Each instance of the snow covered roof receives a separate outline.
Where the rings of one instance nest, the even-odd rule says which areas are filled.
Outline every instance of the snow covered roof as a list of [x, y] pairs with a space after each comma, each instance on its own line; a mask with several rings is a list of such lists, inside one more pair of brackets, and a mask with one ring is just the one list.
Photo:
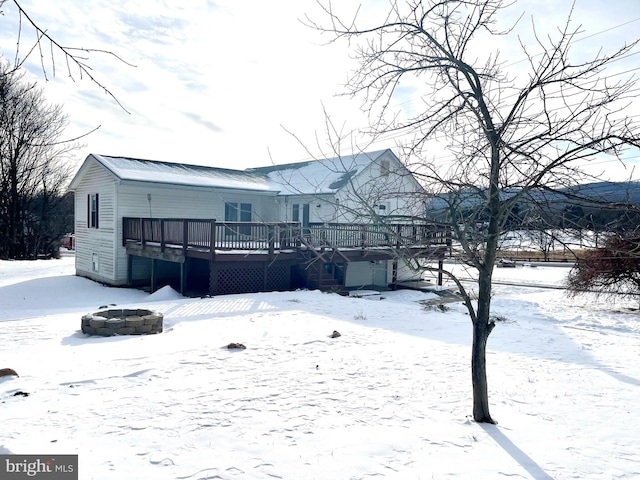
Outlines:
[[139, 181], [193, 186], [234, 188], [250, 190], [271, 191], [271, 186], [264, 175], [258, 174], [252, 172], [176, 163], [100, 155], [92, 154], [92, 156], [116, 176], [122, 180]]
[[332, 158], [315, 160], [304, 162], [255, 168], [247, 171], [265, 174], [274, 188], [279, 191], [280, 195], [315, 194], [332, 193], [336, 192], [346, 185], [350, 179], [356, 176], [390, 150], [386, 149], [372, 152], [362, 152], [357, 154]]
[[[312, 194], [335, 193], [347, 184], [349, 180], [357, 175], [390, 150], [386, 149], [372, 152], [364, 152], [353, 155], [282, 165], [278, 165], [242, 170], [237, 170], [132, 158], [90, 154], [87, 160], [93, 158], [121, 180], [205, 187], [232, 188], [246, 190], [270, 192], [281, 195]], [[86, 161], [72, 181], [70, 187], [72, 191], [78, 183], [86, 164]]]

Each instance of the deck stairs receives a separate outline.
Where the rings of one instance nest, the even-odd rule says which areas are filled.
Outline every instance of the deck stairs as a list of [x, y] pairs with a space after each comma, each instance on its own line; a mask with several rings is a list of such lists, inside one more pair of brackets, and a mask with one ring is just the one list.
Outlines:
[[339, 251], [338, 247], [324, 246], [320, 248], [314, 246], [304, 238], [301, 238], [301, 243], [305, 248], [301, 249], [299, 253], [299, 270], [305, 281], [306, 287], [310, 289], [317, 289], [325, 291], [333, 291], [344, 294], [348, 294], [344, 284], [344, 266], [343, 268], [342, 275], [338, 275], [340, 267], [338, 264], [346, 265], [349, 261], [347, 257]]

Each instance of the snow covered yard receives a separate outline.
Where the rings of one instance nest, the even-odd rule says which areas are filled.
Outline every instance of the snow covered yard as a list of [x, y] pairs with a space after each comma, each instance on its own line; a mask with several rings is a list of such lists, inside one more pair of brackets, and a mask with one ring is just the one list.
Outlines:
[[[72, 256], [55, 261], [0, 262], [0, 368], [14, 368], [21, 376], [0, 378], [0, 453], [79, 454], [81, 479], [356, 479], [373, 477], [407, 479], [640, 479], [639, 407], [640, 403], [640, 323], [636, 312], [589, 298], [567, 299], [562, 290], [497, 285], [493, 311], [503, 319], [490, 337], [488, 349], [490, 402], [497, 427], [471, 422], [470, 348], [471, 324], [461, 305], [453, 303], [450, 311], [425, 310], [418, 302], [434, 295], [408, 291], [385, 293], [380, 301], [306, 291], [225, 296], [207, 299], [184, 299], [168, 288], [151, 295], [135, 290], [108, 288], [74, 276]], [[165, 313], [165, 332], [154, 336], [88, 337], [79, 332], [81, 315], [110, 304], [154, 309]], [[561, 283], [568, 268], [526, 268], [496, 270], [496, 279], [517, 275], [532, 285]], [[227, 350], [229, 342], [243, 342], [247, 350]], [[30, 396], [13, 396], [20, 390]], [[342, 336], [330, 338], [335, 329]]]

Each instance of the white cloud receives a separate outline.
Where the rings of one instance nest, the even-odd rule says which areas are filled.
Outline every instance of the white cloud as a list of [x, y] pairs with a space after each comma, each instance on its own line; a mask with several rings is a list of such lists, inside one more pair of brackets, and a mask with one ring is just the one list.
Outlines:
[[[305, 14], [322, 21], [322, 14], [314, 0], [283, 0], [276, 2], [250, 0], [192, 1], [188, 2], [100, 0], [90, 2], [25, 0], [21, 3], [46, 30], [63, 45], [110, 50], [136, 66], [132, 68], [107, 55], [91, 54], [92, 72], [131, 113], [123, 112], [111, 98], [87, 80], [69, 79], [59, 58], [55, 80], [46, 83], [48, 99], [63, 103], [71, 121], [68, 131], [70, 138], [101, 124], [101, 128], [85, 140], [86, 146], [77, 154], [80, 160], [91, 152], [240, 168], [307, 159], [308, 154], [282, 126], [293, 132], [314, 152], [325, 142], [323, 104], [339, 128], [350, 129], [365, 127], [367, 120], [359, 100], [338, 96], [353, 64], [345, 43], [322, 45], [330, 39], [300, 23]], [[596, 33], [640, 17], [640, 4], [625, 2], [625, 8], [612, 8], [603, 2], [582, 0], [576, 5], [575, 22], [583, 25], [586, 33]], [[542, 32], [553, 28], [569, 9], [565, 2], [526, 0], [510, 8], [512, 20], [524, 11], [535, 16]], [[576, 44], [587, 52], [614, 40], [618, 44], [635, 39], [638, 21]], [[7, 2], [0, 32], [0, 52], [13, 59], [17, 28], [14, 5]], [[402, 109], [410, 112], [420, 108], [420, 102], [415, 96], [420, 84], [408, 81], [396, 99]], [[381, 18], [389, 3], [382, 1], [369, 1], [361, 9], [360, 16]], [[30, 76], [43, 79], [36, 55], [29, 66]], [[346, 12], [355, 12], [360, 2], [347, 0], [337, 5]], [[500, 46], [505, 56], [523, 57], [506, 44]], [[386, 143], [375, 145], [376, 149], [394, 145], [396, 138], [389, 138]], [[525, 15], [521, 24], [528, 28], [530, 20]], [[30, 45], [24, 36], [23, 50]]]

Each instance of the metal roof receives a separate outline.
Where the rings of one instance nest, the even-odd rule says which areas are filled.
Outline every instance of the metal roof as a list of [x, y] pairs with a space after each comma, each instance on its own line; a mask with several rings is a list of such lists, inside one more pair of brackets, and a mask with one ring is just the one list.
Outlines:
[[90, 154], [81, 168], [72, 181], [70, 188], [74, 189], [89, 159], [93, 158], [121, 180], [205, 187], [232, 188], [245, 190], [271, 192], [282, 195], [335, 193], [346, 185], [350, 179], [356, 176], [389, 150], [382, 150], [373, 152], [364, 152], [353, 155], [282, 165], [278, 165], [242, 170], [237, 170], [124, 157]]
[[248, 171], [266, 174], [269, 180], [282, 195], [335, 193], [343, 187], [353, 178], [390, 150], [389, 149], [371, 152], [362, 152], [357, 154], [290, 164], [255, 168]]

